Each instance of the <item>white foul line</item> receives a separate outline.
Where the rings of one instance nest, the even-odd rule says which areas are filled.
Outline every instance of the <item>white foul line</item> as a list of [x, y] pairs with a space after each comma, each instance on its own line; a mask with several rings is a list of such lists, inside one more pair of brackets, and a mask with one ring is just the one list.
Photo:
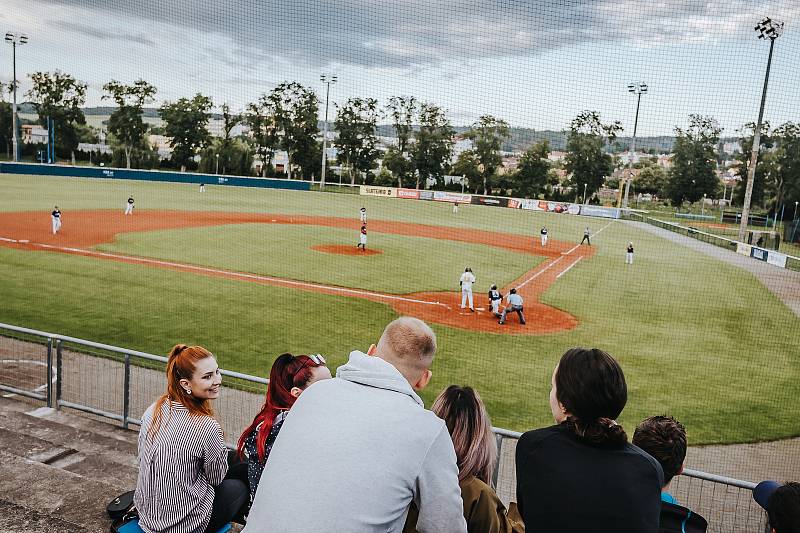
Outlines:
[[556, 279], [558, 279], [565, 274], [579, 262], [583, 257], [581, 257], [583, 256], [579, 257], [563, 271], [556, 276]]
[[516, 287], [518, 289], [524, 286], [534, 279], [546, 271], [564, 258], [563, 257], [559, 257], [544, 268], [540, 270], [527, 279], [521, 284]]
[[321, 289], [334, 292], [372, 297], [377, 299], [394, 300], [444, 307], [450, 309], [448, 305], [438, 302], [433, 302], [393, 295], [348, 288], [338, 287], [260, 275], [243, 273], [232, 271], [172, 262], [97, 251], [87, 249], [59, 246], [37, 243], [30, 243], [30, 245], [43, 248], [75, 253], [90, 256], [105, 257], [140, 263], [169, 267], [221, 275], [231, 277], [271, 282], [276, 284]]

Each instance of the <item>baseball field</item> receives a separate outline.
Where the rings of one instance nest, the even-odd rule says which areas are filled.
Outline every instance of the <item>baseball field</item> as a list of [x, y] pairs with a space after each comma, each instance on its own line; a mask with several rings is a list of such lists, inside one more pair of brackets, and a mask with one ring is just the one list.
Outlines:
[[[325, 354], [332, 368], [344, 363], [350, 350], [367, 348], [392, 318], [406, 313], [427, 320], [437, 333], [439, 346], [431, 384], [422, 394], [427, 403], [449, 383], [468, 384], [480, 391], [496, 426], [522, 430], [551, 423], [548, 401], [551, 371], [564, 349], [577, 345], [601, 347], [620, 359], [628, 380], [629, 402], [620, 422], [629, 427], [648, 415], [670, 413], [683, 421], [694, 444], [763, 441], [800, 435], [793, 404], [800, 395], [799, 318], [750, 273], [621, 221], [470, 205], [453, 214], [450, 204], [338, 194], [208, 186], [203, 194], [194, 185], [1, 174], [0, 189], [0, 321], [160, 354], [178, 342], [202, 344], [212, 350], [225, 368], [266, 377], [271, 361], [282, 352]], [[526, 326], [520, 325], [514, 315], [501, 327], [487, 310], [486, 290], [494, 283], [505, 291], [516, 286], [525, 299]], [[467, 265], [476, 273], [476, 313], [461, 310], [458, 280]], [[357, 252], [359, 207], [368, 211], [368, 252]], [[64, 215], [61, 233], [52, 235], [49, 213], [57, 204]], [[634, 265], [625, 265], [625, 247], [631, 240], [636, 248]], [[540, 227], [547, 226], [551, 241], [543, 249], [538, 241]], [[578, 246], [586, 225], [592, 232], [592, 246]], [[134, 215], [123, 215], [128, 196], [136, 198]]]

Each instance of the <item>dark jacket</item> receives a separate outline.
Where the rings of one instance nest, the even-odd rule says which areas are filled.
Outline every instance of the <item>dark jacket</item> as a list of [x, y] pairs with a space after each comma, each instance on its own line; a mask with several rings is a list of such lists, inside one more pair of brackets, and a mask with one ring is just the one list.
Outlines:
[[654, 533], [658, 531], [661, 506], [662, 468], [651, 456], [632, 444], [600, 446], [590, 444], [576, 436], [566, 425], [562, 424], [528, 432], [521, 437], [516, 447], [517, 501], [520, 513], [528, 530], [539, 532], [577, 533], [591, 531], [612, 531], [616, 533]]
[[659, 533], [705, 533], [708, 525], [706, 520], [701, 516], [682, 506], [662, 501], [661, 508]]

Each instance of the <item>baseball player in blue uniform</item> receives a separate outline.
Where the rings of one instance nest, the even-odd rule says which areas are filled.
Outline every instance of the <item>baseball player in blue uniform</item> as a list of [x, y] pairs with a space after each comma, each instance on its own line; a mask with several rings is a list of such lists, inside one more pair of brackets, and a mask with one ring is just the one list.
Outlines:
[[55, 235], [60, 231], [62, 222], [61, 217], [61, 212], [56, 205], [51, 213], [52, 229], [52, 233]]
[[499, 291], [496, 285], [497, 284], [493, 284], [488, 292], [488, 296], [490, 304], [490, 309], [492, 313], [496, 316], [500, 317], [499, 308], [500, 302], [502, 301], [503, 295]]

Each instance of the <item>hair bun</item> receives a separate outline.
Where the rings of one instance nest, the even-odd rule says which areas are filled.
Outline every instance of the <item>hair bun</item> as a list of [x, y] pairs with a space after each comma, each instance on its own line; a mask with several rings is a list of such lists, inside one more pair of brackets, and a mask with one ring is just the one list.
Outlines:
[[184, 350], [189, 347], [185, 344], [176, 344], [171, 350], [168, 357], [170, 359], [177, 356]]

